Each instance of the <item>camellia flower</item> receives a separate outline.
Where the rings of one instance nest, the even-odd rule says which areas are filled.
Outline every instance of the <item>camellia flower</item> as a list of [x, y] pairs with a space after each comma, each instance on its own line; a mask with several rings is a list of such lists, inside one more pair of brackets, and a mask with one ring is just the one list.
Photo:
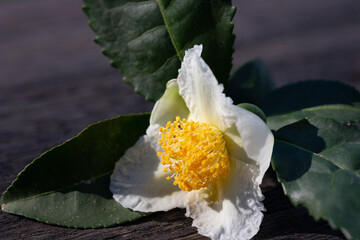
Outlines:
[[186, 51], [179, 73], [178, 78], [168, 82], [166, 90], [162, 97], [157, 101], [151, 114], [150, 123], [145, 135], [141, 137], [133, 147], [127, 150], [123, 157], [118, 161], [111, 177], [110, 190], [114, 193], [113, 197], [124, 207], [143, 212], [167, 211], [174, 208], [186, 208], [186, 216], [193, 218], [193, 226], [197, 227], [199, 233], [214, 239], [250, 239], [258, 232], [263, 216], [261, 211], [265, 210], [261, 201], [263, 197], [259, 185], [270, 162], [274, 140], [271, 132], [263, 121], [256, 115], [232, 104], [232, 100], [223, 94], [223, 86], [219, 85], [211, 70], [200, 56], [202, 51], [202, 46], [197, 46]]

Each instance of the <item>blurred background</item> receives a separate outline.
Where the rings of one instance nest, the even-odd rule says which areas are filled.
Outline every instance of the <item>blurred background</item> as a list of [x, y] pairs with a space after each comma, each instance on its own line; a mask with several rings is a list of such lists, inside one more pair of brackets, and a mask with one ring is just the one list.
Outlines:
[[[36, 157], [46, 150], [74, 136], [91, 123], [122, 114], [150, 111], [153, 105], [134, 93], [132, 88], [122, 82], [120, 73], [108, 64], [109, 60], [101, 54], [100, 47], [93, 42], [94, 34], [87, 25], [88, 20], [81, 8], [82, 0], [1, 0], [0, 5], [0, 189], [2, 193], [15, 177], [17, 173]], [[325, 0], [309, 1], [295, 0], [269, 0], [246, 1], [234, 0], [233, 4], [237, 6], [234, 31], [237, 37], [234, 44], [233, 71], [243, 63], [254, 58], [261, 58], [268, 67], [277, 86], [306, 79], [324, 79], [344, 81], [360, 90], [360, 1], [352, 0]], [[1, 213], [2, 224], [6, 225], [9, 220], [18, 218]], [[8, 223], [6, 231], [11, 231]]]
[[310, 79], [324, 79], [341, 81], [352, 85], [360, 90], [360, 2], [355, 0], [321, 0], [306, 2], [299, 0], [294, 1], [278, 0], [267, 1], [263, 0], [256, 1], [233, 1], [237, 7], [237, 11], [234, 22], [236, 36], [234, 62], [235, 67], [251, 58], [259, 57], [266, 63], [270, 70], [277, 87], [293, 82]]

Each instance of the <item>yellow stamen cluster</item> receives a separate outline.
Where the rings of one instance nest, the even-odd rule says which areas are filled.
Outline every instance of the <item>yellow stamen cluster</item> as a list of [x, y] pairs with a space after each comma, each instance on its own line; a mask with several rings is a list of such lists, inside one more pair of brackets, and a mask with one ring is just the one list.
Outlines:
[[201, 123], [192, 121], [180, 120], [180, 116], [173, 122], [168, 122], [165, 128], [160, 128], [162, 136], [159, 142], [164, 152], [158, 152], [158, 156], [162, 159], [161, 164], [165, 165], [164, 170], [166, 172], [170, 171], [175, 173], [171, 177], [167, 176], [167, 180], [174, 178], [173, 185], [178, 185], [180, 189], [187, 191], [196, 190], [205, 187], [221, 178], [226, 178], [230, 172], [228, 154], [222, 132], [218, 129], [205, 123]]

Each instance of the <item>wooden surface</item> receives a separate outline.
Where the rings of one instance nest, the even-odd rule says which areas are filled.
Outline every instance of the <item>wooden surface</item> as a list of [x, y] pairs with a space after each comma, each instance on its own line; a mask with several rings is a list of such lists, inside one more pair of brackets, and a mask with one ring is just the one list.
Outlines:
[[[153, 105], [145, 102], [142, 97], [135, 94], [132, 89], [121, 81], [121, 75], [108, 65], [108, 59], [101, 55], [99, 46], [92, 42], [94, 35], [87, 25], [87, 19], [81, 10], [82, 0], [2, 0], [0, 4], [0, 189], [2, 193], [15, 177], [17, 173], [44, 151], [69, 139], [91, 123], [122, 114], [150, 111]], [[291, 82], [313, 78], [341, 80], [360, 88], [360, 28], [360, 1], [321, 0], [304, 3], [300, 0], [258, 0], [256, 1], [234, 1], [238, 8], [235, 20], [235, 31], [237, 38], [235, 43], [234, 68], [254, 57], [261, 57], [269, 67], [278, 86]], [[176, 209], [171, 211], [156, 213], [133, 223], [108, 229], [84, 230], [57, 227], [43, 224], [17, 216], [0, 212], [0, 239], [187, 239], [206, 239], [196, 233], [196, 229], [191, 226], [192, 220], [184, 217], [185, 210]], [[266, 198], [264, 202], [267, 209], [260, 231], [254, 239], [341, 239], [345, 237], [338, 231], [332, 230], [325, 221], [315, 222], [303, 207], [293, 208], [274, 179], [274, 173], [270, 170], [264, 180], [262, 188]]]

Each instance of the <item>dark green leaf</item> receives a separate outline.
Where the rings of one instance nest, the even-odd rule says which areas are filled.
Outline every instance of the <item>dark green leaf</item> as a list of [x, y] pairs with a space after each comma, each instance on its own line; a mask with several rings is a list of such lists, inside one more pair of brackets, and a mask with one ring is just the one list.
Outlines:
[[235, 104], [238, 104], [244, 102], [257, 103], [261, 99], [267, 96], [273, 88], [273, 83], [271, 79], [270, 74], [266, 67], [261, 60], [256, 59], [246, 63], [239, 68], [232, 76], [229, 83], [226, 86], [225, 93], [232, 98]]
[[339, 105], [324, 105], [315, 107], [307, 108], [292, 112], [281, 114], [271, 116], [267, 118], [268, 124], [269, 127], [274, 130], [280, 129], [282, 127], [298, 121], [305, 118], [313, 117], [317, 117], [330, 118], [335, 120], [341, 123], [360, 123], [360, 107], [353, 107], [349, 105], [343, 105], [337, 104]]
[[360, 102], [360, 93], [354, 88], [339, 82], [319, 80], [311, 80], [313, 81], [308, 81], [291, 84], [275, 90], [258, 105], [268, 117], [270, 116], [282, 114], [297, 111], [306, 108], [310, 108], [315, 106], [335, 104], [355, 105]]
[[302, 204], [308, 209], [310, 214], [316, 219], [322, 218], [328, 220], [331, 226], [335, 228], [339, 228], [349, 238], [360, 239], [360, 202], [358, 199], [360, 195], [360, 176], [358, 173], [360, 169], [360, 130], [355, 126], [343, 125], [331, 119], [310, 119], [297, 122], [287, 126], [275, 132], [275, 143], [272, 160], [272, 165], [277, 173], [279, 181], [281, 182], [285, 193], [295, 205]]
[[273, 91], [269, 96], [262, 100], [259, 106], [267, 116], [267, 122], [269, 127], [274, 130], [277, 130], [285, 126], [305, 118], [313, 117], [330, 118], [342, 123], [360, 123], [360, 109], [359, 105], [360, 101], [360, 93], [354, 88], [339, 82], [318, 80], [312, 80], [314, 81], [309, 81], [291, 84]]
[[177, 77], [179, 68], [186, 49], [190, 48], [197, 44], [204, 44], [203, 57], [212, 70], [219, 81], [225, 83], [228, 79], [232, 59], [234, 35], [232, 34], [233, 26], [232, 19], [235, 12], [235, 7], [231, 6], [231, 0], [183, 0], [179, 1], [161, 0], [140, 1], [136, 0], [84, 0], [84, 10], [90, 20], [89, 25], [97, 35], [95, 41], [102, 46], [103, 53], [111, 59], [111, 64], [124, 74], [124, 80], [134, 87], [135, 91], [145, 96], [146, 100], [155, 101], [164, 93], [166, 82]]
[[6, 212], [25, 216], [39, 221], [57, 225], [81, 228], [91, 228], [112, 226], [116, 224], [134, 220], [144, 215], [124, 208], [113, 199], [109, 187], [110, 176], [113, 170], [116, 161], [123, 155], [127, 148], [131, 147], [140, 136], [144, 134], [149, 122], [149, 114], [122, 116], [91, 125], [77, 136], [43, 154], [26, 167], [2, 196], [2, 210]]

